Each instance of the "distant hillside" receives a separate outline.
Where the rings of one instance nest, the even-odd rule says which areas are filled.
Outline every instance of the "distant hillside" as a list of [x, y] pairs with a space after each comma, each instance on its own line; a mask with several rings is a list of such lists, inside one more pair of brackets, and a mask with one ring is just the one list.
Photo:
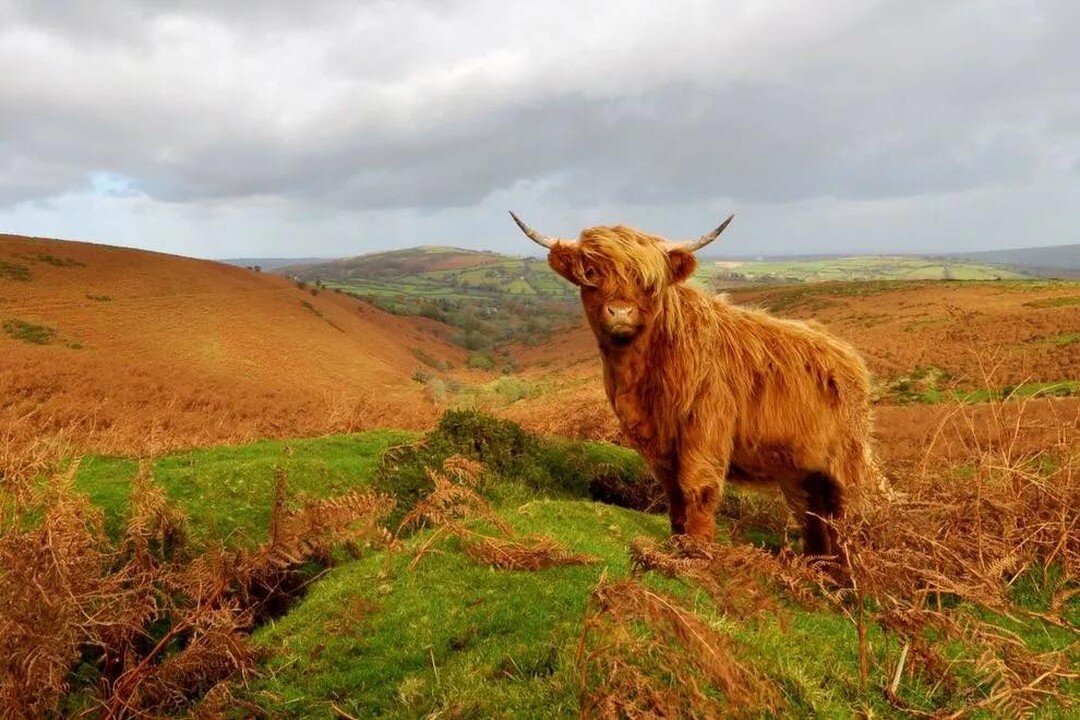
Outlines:
[[987, 251], [957, 254], [948, 256], [976, 262], [1000, 264], [1024, 270], [1038, 275], [1064, 277], [1080, 277], [1080, 244], [1006, 250]]
[[280, 267], [280, 271], [308, 280], [319, 279], [326, 281], [346, 281], [357, 278], [393, 278], [423, 273], [465, 269], [486, 265], [505, 258], [497, 253], [438, 246], [421, 246], [413, 248], [373, 253], [346, 258], [308, 262], [304, 261]]
[[[530, 298], [564, 302], [576, 300], [576, 289], [553, 273], [542, 258], [523, 258], [445, 247], [420, 247], [333, 261], [279, 268], [277, 272], [367, 296], [464, 300], [470, 298]], [[734, 284], [765, 284], [840, 281], [919, 280], [1014, 280], [1046, 275], [1035, 270], [961, 257], [897, 256], [821, 256], [721, 259], [701, 257], [695, 281], [705, 287], [724, 287]]]
[[328, 262], [333, 259], [323, 257], [317, 258], [287, 257], [250, 257], [246, 258], [225, 258], [216, 260], [219, 262], [240, 267], [251, 268], [258, 268], [262, 270], [275, 270], [287, 266], [304, 265]]
[[392, 416], [394, 426], [424, 424], [434, 409], [412, 376], [420, 352], [432, 362], [461, 365], [466, 355], [443, 340], [447, 328], [425, 319], [395, 317], [345, 295], [301, 287], [286, 278], [209, 261], [83, 243], [0, 235], [0, 442], [21, 427], [37, 435], [79, 427], [78, 438], [102, 449], [133, 450], [149, 444], [171, 447], [266, 436], [294, 436], [370, 425]]
[[721, 285], [733, 283], [784, 284], [836, 281], [922, 280], [995, 280], [1022, 279], [1033, 276], [1018, 269], [969, 260], [938, 257], [896, 256], [821, 256], [797, 258], [765, 258], [758, 260], [716, 260], [702, 264], [698, 274], [699, 279]]
[[414, 297], [458, 299], [503, 297], [566, 300], [577, 296], [572, 287], [553, 273], [543, 258], [518, 258], [495, 253], [444, 247], [425, 246], [416, 248], [364, 255], [335, 261], [279, 268], [277, 272], [311, 282], [316, 281], [360, 295], [389, 296], [404, 294]]

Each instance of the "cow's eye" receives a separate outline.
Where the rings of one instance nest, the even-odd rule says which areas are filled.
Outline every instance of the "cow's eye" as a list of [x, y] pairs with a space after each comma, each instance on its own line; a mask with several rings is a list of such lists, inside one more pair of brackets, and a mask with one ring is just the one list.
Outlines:
[[583, 278], [586, 282], [592, 283], [595, 282], [597, 275], [595, 268], [591, 267], [585, 267], [582, 272]]

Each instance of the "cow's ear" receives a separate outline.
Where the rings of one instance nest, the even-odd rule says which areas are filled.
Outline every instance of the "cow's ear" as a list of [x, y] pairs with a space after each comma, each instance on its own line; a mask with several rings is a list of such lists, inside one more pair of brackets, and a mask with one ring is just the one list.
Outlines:
[[670, 272], [673, 282], [676, 283], [682, 282], [690, 277], [694, 272], [697, 267], [697, 261], [692, 252], [682, 249], [671, 249], [667, 253]]
[[555, 272], [575, 285], [581, 284], [578, 277], [579, 259], [579, 251], [575, 245], [567, 243], [557, 243], [550, 251], [548, 257], [548, 263]]

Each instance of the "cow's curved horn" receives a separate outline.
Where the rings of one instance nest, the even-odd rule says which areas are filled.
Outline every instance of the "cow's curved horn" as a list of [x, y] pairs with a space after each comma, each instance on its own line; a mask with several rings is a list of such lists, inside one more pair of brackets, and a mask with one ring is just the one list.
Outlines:
[[510, 211], [511, 217], [523, 232], [528, 237], [538, 244], [548, 249], [552, 249], [555, 245], [561, 241], [559, 238], [541, 234], [526, 224], [512, 211]]
[[695, 252], [703, 248], [712, 242], [724, 231], [734, 218], [734, 214], [732, 214], [719, 226], [714, 230], [691, 242], [673, 244], [673, 246], [691, 252]]

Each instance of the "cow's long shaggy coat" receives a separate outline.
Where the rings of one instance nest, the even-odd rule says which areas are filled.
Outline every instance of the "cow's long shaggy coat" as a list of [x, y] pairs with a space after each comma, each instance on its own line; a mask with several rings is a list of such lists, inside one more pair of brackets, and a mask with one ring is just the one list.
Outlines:
[[[715, 532], [714, 516], [726, 478], [751, 483], [776, 483], [803, 524], [804, 549], [813, 555], [839, 552], [827, 521], [878, 481], [871, 453], [868, 373], [862, 359], [849, 345], [805, 323], [775, 318], [762, 311], [740, 307], [684, 284], [697, 265], [692, 254], [634, 229], [620, 226], [585, 230], [577, 243], [559, 242], [550, 252], [549, 263], [560, 274], [580, 286], [586, 314], [601, 347], [606, 391], [623, 430], [668, 491], [672, 531], [712, 537]], [[631, 337], [625, 327], [611, 328], [608, 323], [616, 310], [636, 323]]]

